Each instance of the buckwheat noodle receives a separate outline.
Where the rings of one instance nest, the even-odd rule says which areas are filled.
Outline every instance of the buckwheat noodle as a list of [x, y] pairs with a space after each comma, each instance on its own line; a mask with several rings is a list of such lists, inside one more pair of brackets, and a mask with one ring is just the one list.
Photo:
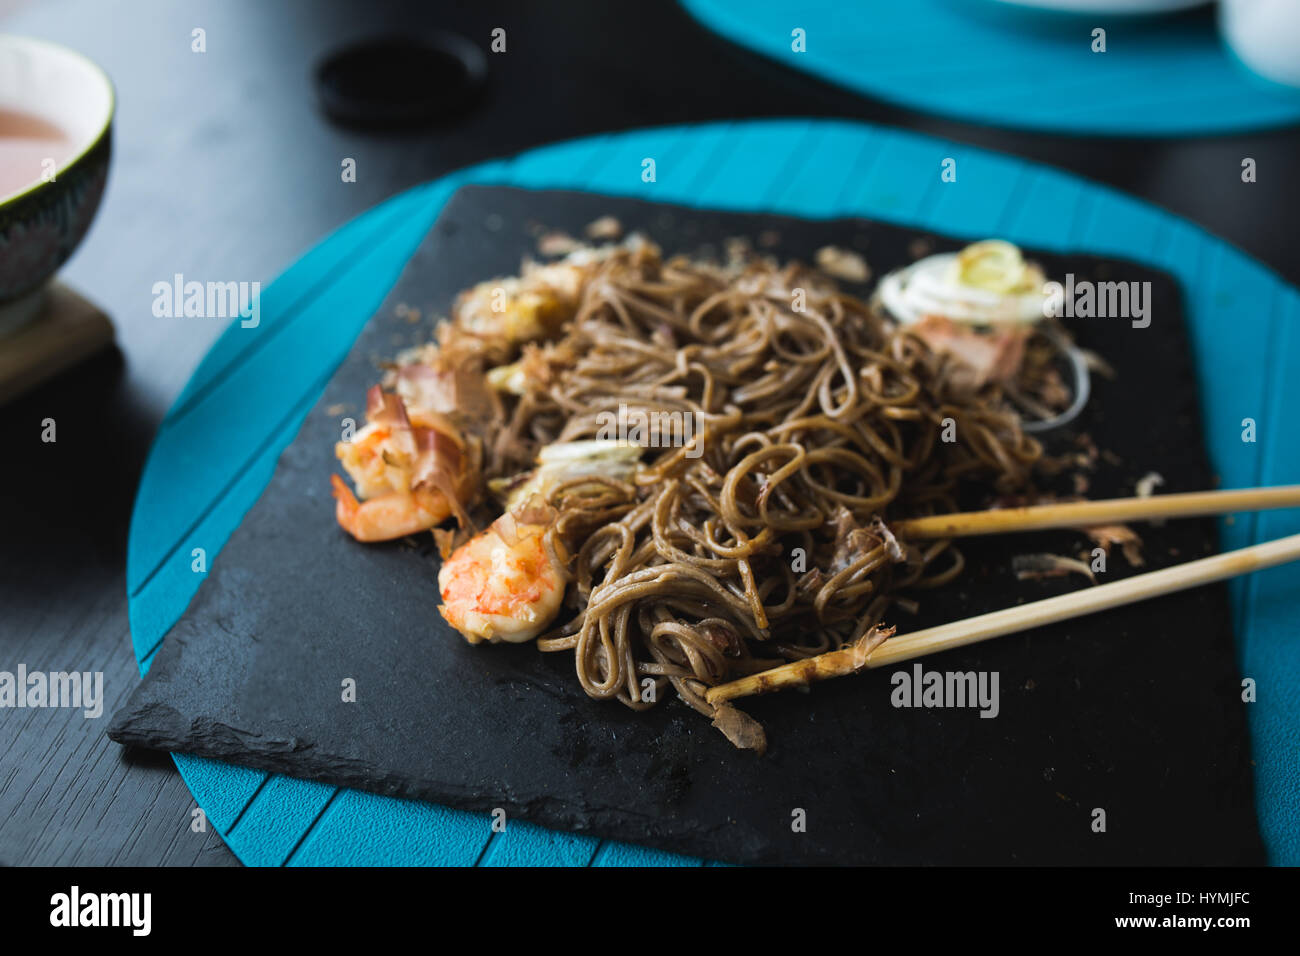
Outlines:
[[816, 271], [750, 256], [724, 265], [661, 257], [650, 245], [621, 249], [601, 262], [583, 289], [577, 314], [554, 342], [525, 346], [524, 361], [533, 370], [523, 396], [507, 398], [487, 437], [486, 474], [509, 475], [529, 466], [540, 446], [598, 436], [602, 414], [686, 413], [697, 424], [693, 446], [648, 448], [634, 482], [583, 479], [560, 486], [549, 497], [559, 516], [548, 534], [547, 547], [571, 556], [570, 619], [536, 643], [543, 653], [572, 652], [578, 679], [587, 695], [643, 710], [665, 699], [668, 686], [691, 707], [712, 717], [704, 692], [712, 685], [831, 649], [868, 631], [896, 600], [952, 580], [964, 570], [961, 553], [947, 542], [899, 543], [879, 520], [957, 509], [953, 495], [963, 479], [984, 480], [1006, 491], [1023, 484], [1041, 451], [995, 384], [976, 391], [953, 382], [951, 362]]

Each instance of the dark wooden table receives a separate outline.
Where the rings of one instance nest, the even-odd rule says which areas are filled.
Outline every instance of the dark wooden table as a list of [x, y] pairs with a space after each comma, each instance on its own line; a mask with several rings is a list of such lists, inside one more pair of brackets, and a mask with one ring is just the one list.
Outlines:
[[[62, 277], [105, 307], [116, 323], [119, 346], [0, 411], [0, 669], [103, 671], [106, 715], [96, 721], [56, 709], [0, 710], [0, 864], [232, 865], [238, 863], [217, 835], [189, 829], [194, 801], [167, 756], [123, 751], [103, 736], [108, 717], [138, 680], [126, 616], [125, 543], [137, 480], [154, 429], [221, 327], [220, 320], [154, 318], [151, 285], [172, 275], [270, 281], [323, 234], [401, 189], [479, 160], [598, 131], [723, 118], [804, 115], [854, 118], [911, 128], [1048, 162], [1136, 194], [1201, 223], [1300, 283], [1293, 236], [1300, 203], [1300, 130], [1170, 142], [1063, 138], [1007, 132], [932, 119], [870, 102], [737, 49], [701, 29], [671, 3], [615, 3], [608, 0], [511, 4], [296, 0], [130, 0], [0, 0], [0, 29], [69, 43], [99, 61], [113, 77], [119, 95], [114, 166], [99, 219]], [[508, 53], [490, 57], [491, 88], [477, 109], [453, 123], [412, 132], [361, 133], [332, 127], [319, 112], [310, 77], [318, 57], [343, 43], [377, 33], [451, 29], [486, 48], [494, 26], [507, 29]], [[1239, 182], [1245, 156], [1258, 160], [1259, 182]], [[58, 442], [40, 442], [40, 421], [56, 418]], [[357, 159], [357, 182], [340, 182], [342, 158]], [[206, 30], [207, 53], [190, 51], [194, 28]]]

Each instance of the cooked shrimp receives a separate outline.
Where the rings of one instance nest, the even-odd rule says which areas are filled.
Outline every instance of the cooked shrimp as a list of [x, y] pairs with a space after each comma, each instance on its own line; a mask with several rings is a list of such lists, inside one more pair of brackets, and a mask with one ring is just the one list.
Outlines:
[[337, 499], [336, 514], [340, 526], [360, 542], [373, 542], [391, 540], [431, 529], [447, 519], [453, 511], [445, 495], [439, 492], [421, 489], [408, 493], [391, 492], [360, 502], [338, 475], [331, 476], [333, 495]]
[[588, 440], [552, 444], [541, 450], [534, 471], [494, 484], [494, 489], [505, 499], [507, 511], [492, 527], [468, 541], [448, 557], [439, 573], [443, 617], [471, 643], [486, 641], [526, 642], [541, 634], [559, 612], [568, 576], [564, 545], [558, 534], [551, 534], [551, 547], [547, 547], [547, 534], [555, 518], [555, 510], [544, 502], [549, 494], [563, 484], [581, 492], [583, 478], [626, 482], [634, 476], [642, 449], [636, 445], [610, 440]]
[[335, 452], [356, 487], [355, 495], [337, 474], [331, 476], [338, 523], [357, 540], [368, 542], [390, 540], [432, 528], [453, 514], [464, 514], [463, 500], [471, 487], [468, 457], [460, 435], [446, 419], [435, 413], [414, 409], [409, 413], [399, 396], [386, 394], [376, 385], [368, 394], [367, 423], [350, 442], [338, 442]]
[[533, 639], [543, 632], [560, 610], [567, 578], [562, 544], [555, 542], [556, 553], [546, 546], [547, 521], [523, 520], [523, 510], [519, 519], [509, 512], [453, 552], [440, 569], [438, 580], [443, 603], [437, 608], [444, 618], [472, 644], [491, 642], [522, 643]]
[[453, 326], [458, 330], [511, 348], [529, 342], [554, 338], [563, 324], [575, 314], [587, 284], [598, 271], [601, 264], [620, 248], [658, 252], [640, 236], [632, 236], [623, 245], [578, 250], [558, 261], [547, 264], [527, 263], [519, 277], [492, 280], [478, 284], [461, 295], [453, 308]]
[[557, 290], [545, 285], [534, 285], [519, 277], [480, 283], [462, 295], [455, 305], [454, 312], [457, 327], [476, 336], [511, 346], [552, 336], [558, 332], [560, 326], [573, 312], [576, 302]]

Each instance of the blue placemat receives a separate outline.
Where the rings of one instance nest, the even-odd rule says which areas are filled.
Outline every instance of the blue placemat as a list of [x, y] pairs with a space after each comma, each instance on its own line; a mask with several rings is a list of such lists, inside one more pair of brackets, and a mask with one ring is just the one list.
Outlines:
[[[714, 208], [761, 210], [817, 218], [860, 215], [972, 238], [996, 234], [1027, 245], [1129, 257], [1169, 271], [1182, 281], [1201, 382], [1207, 445], [1225, 487], [1300, 480], [1300, 446], [1284, 410], [1300, 407], [1300, 293], [1224, 242], [1157, 208], [1049, 168], [943, 140], [858, 123], [784, 120], [675, 127], [602, 136], [533, 150], [511, 160], [484, 164], [403, 193], [336, 230], [265, 289], [258, 328], [231, 326], [205, 357], [160, 428], [141, 480], [127, 551], [132, 636], [142, 671], [203, 580], [192, 568], [192, 549], [205, 548], [209, 566], [268, 481], [277, 461], [366, 321], [380, 305], [451, 192], [465, 183], [580, 189]], [[345, 790], [179, 755], [175, 759], [199, 805], [239, 858], [248, 864], [687, 864], [701, 862], [516, 823], [493, 835], [488, 817]], [[1300, 761], [1295, 743], [1300, 726], [1300, 641], [1295, 640], [1300, 567], [1284, 567], [1233, 582], [1242, 672], [1258, 682], [1258, 702], [1249, 705], [1261, 827], [1274, 862], [1300, 864]], [[1225, 549], [1300, 530], [1300, 515], [1276, 511], [1223, 525]], [[939, 181], [944, 157], [957, 158], [961, 174], [953, 184]], [[642, 182], [642, 160], [656, 159], [656, 182]], [[1242, 442], [1244, 418], [1255, 420], [1257, 442]], [[1159, 409], [1131, 409], [1160, 428]]]
[[[991, 125], [1083, 135], [1168, 136], [1222, 133], [1287, 125], [1300, 121], [1300, 92], [1251, 75], [1219, 39], [1212, 14], [1202, 11], [1158, 19], [1037, 12], [981, 0], [683, 0], [685, 9], [706, 26], [737, 44], [871, 97], [924, 112]], [[1094, 27], [1106, 30], [1106, 52], [1092, 52]], [[797, 53], [795, 30], [802, 30], [805, 50]]]

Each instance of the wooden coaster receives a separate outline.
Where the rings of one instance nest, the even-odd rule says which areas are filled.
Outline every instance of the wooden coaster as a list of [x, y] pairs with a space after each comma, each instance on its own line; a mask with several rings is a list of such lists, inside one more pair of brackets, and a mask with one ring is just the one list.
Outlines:
[[62, 283], [55, 282], [49, 287], [41, 315], [10, 335], [0, 339], [0, 404], [4, 404], [28, 389], [79, 362], [113, 341], [114, 331], [110, 320], [98, 307]]

